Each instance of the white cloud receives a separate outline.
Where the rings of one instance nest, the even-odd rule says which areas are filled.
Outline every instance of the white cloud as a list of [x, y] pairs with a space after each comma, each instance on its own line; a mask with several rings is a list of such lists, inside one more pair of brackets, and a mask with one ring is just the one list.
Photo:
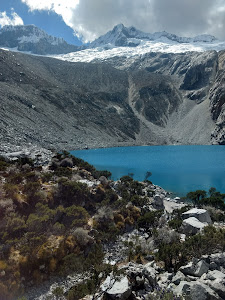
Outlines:
[[22, 19], [16, 12], [12, 10], [11, 15], [12, 16], [8, 16], [6, 12], [7, 11], [0, 12], [0, 26], [2, 27], [6, 25], [11, 25], [15, 26], [18, 25], [22, 25], [24, 24]]
[[78, 3], [79, 3], [79, 0], [20, 0], [24, 3], [29, 7], [30, 11], [41, 10], [53, 11], [59, 15], [61, 15], [65, 23], [69, 26], [73, 28], [73, 24], [71, 22], [73, 11]]
[[225, 39], [225, 7], [224, 0], [140, 0], [20, 0], [27, 5], [31, 11], [38, 10], [42, 10], [53, 11], [62, 16], [65, 23], [81, 36], [86, 41], [90, 41], [112, 29], [117, 24], [122, 23], [126, 26], [134, 26], [143, 31], [152, 33], [152, 32], [165, 30], [183, 36], [193, 36], [204, 33], [212, 34], [222, 39]]

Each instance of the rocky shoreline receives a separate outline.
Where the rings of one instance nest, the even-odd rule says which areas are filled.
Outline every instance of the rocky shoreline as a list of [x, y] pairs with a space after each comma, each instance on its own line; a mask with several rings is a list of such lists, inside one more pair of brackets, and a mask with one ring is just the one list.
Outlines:
[[[222, 300], [225, 296], [225, 252], [219, 252], [199, 257], [195, 257], [187, 264], [182, 266], [176, 271], [172, 270], [169, 272], [161, 265], [156, 261], [154, 253], [157, 253], [158, 249], [154, 246], [154, 242], [151, 236], [145, 229], [139, 230], [135, 229], [125, 233], [112, 243], [105, 244], [104, 249], [105, 255], [104, 262], [116, 266], [122, 275], [112, 274], [106, 278], [95, 296], [91, 295], [84, 298], [85, 300], [98, 299], [118, 299], [123, 300], [134, 299], [138, 300], [145, 299], [170, 299], [209, 300], [213, 299]], [[147, 210], [156, 210], [163, 209], [164, 212], [160, 226], [161, 230], [170, 231], [167, 226], [167, 222], [174, 210], [181, 209], [187, 205], [178, 198], [171, 199], [169, 193], [160, 187], [152, 184], [146, 188], [146, 192], [149, 188], [155, 191], [155, 195], [151, 201], [145, 205]], [[190, 234], [195, 234], [201, 232], [204, 227], [212, 223], [211, 219], [207, 211], [193, 207], [182, 215], [184, 219], [180, 235], [180, 239], [184, 240]], [[28, 299], [37, 300], [55, 299], [53, 291], [58, 287], [62, 288], [65, 294], [73, 285], [86, 280], [90, 274], [73, 274], [60, 282], [60, 280], [37, 290], [32, 290], [27, 295]], [[129, 250], [129, 244], [133, 246], [145, 247], [147, 243], [152, 250], [152, 255], [148, 255], [141, 262], [133, 261], [127, 262]], [[216, 225], [222, 228], [225, 224], [221, 223]], [[115, 190], [118, 182], [113, 182]], [[163, 298], [166, 295], [171, 298]], [[62, 296], [60, 299], [67, 299]], [[201, 222], [202, 226], [198, 226]], [[91, 180], [88, 180], [90, 185]], [[197, 225], [194, 221], [197, 220]]]
[[[69, 230], [70, 238], [74, 238], [80, 229], [85, 238], [87, 247], [97, 242], [97, 236], [101, 231], [104, 257], [102, 263], [106, 266], [113, 266], [111, 273], [103, 274], [99, 273], [99, 285], [96, 285], [95, 294], [91, 296], [87, 296], [83, 299], [125, 300], [136, 299], [171, 299], [208, 300], [215, 299], [222, 300], [225, 296], [225, 246], [224, 242], [225, 232], [225, 224], [224, 219], [215, 221], [215, 216], [225, 212], [208, 207], [198, 207], [192, 204], [183, 202], [179, 197], [173, 198], [172, 195], [159, 186], [155, 185], [149, 181], [139, 182], [128, 176], [123, 176], [120, 180], [114, 181], [107, 179], [104, 175], [99, 176], [93, 175], [96, 170], [91, 166], [71, 156], [67, 153], [59, 154], [52, 158], [53, 152], [30, 145], [22, 151], [19, 147], [15, 147], [15, 152], [0, 153], [0, 154], [12, 161], [28, 157], [33, 159], [34, 164], [38, 169], [33, 171], [39, 181], [43, 193], [61, 189], [60, 184], [71, 184], [84, 189], [95, 202], [87, 223], [80, 227]], [[60, 277], [53, 274], [46, 280], [36, 286], [33, 279], [26, 285], [25, 294], [26, 300], [54, 300], [58, 299], [66, 300], [70, 291], [93, 277], [93, 269], [83, 272], [72, 272], [66, 277]], [[69, 241], [65, 237], [50, 233], [45, 244], [39, 246], [43, 248], [48, 247], [56, 252], [61, 243], [56, 241], [64, 240], [63, 245]], [[40, 277], [48, 273], [48, 263], [51, 256], [44, 263], [40, 264], [37, 271]], [[101, 202], [98, 198], [110, 192], [111, 204], [105, 200]], [[22, 173], [31, 167], [27, 163], [21, 166]], [[43, 179], [47, 174], [51, 175], [51, 179], [47, 184]], [[51, 205], [45, 209], [50, 215], [53, 211]], [[85, 203], [78, 198], [80, 205], [84, 207]], [[0, 274], [3, 279], [6, 275], [4, 270]], [[56, 290], [61, 292], [60, 299], [56, 294]], [[106, 228], [109, 224], [113, 225], [113, 232], [112, 227]], [[60, 178], [60, 171], [64, 176]], [[70, 201], [70, 197], [65, 201]]]

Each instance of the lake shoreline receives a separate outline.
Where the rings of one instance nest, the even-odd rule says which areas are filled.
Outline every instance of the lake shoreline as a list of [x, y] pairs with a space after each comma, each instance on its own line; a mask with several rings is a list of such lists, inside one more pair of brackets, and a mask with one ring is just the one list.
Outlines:
[[107, 148], [96, 148], [84, 150], [78, 150], [70, 151], [71, 154], [81, 158], [93, 165], [98, 169], [102, 170], [104, 169], [110, 171], [114, 180], [116, 180], [125, 175], [132, 175], [135, 180], [143, 181], [147, 172], [151, 172], [152, 176], [148, 179], [177, 196], [185, 196], [187, 192], [199, 189], [206, 190], [213, 186], [217, 188], [220, 192], [225, 192], [225, 184], [221, 181], [225, 174], [225, 161], [224, 163], [225, 148], [214, 145], [210, 147], [212, 145], [178, 145], [161, 146], [157, 145], [156, 147], [146, 146], [113, 147]]

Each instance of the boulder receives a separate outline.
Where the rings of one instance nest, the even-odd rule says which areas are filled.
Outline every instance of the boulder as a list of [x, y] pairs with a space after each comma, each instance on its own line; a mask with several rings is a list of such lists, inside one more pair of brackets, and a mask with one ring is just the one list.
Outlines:
[[197, 262], [191, 262], [186, 265], [181, 267], [180, 270], [184, 275], [189, 275], [193, 276], [200, 277], [205, 273], [207, 273], [209, 269], [209, 264], [208, 264], [203, 260], [201, 260]]
[[193, 275], [195, 271], [195, 268], [193, 262], [189, 262], [187, 265], [180, 267], [179, 271], [180, 271], [185, 275]]
[[209, 268], [209, 264], [204, 261], [205, 260], [200, 260], [196, 265], [196, 270], [195, 268], [194, 276], [201, 277], [203, 274], [208, 272]]
[[157, 281], [158, 285], [163, 288], [165, 287], [166, 288], [169, 284], [171, 281], [173, 277], [173, 274], [171, 273], [166, 272], [161, 274], [160, 274]]
[[225, 267], [225, 252], [221, 253], [217, 253], [213, 254], [210, 255], [210, 264], [213, 263], [217, 264], [216, 265]]
[[163, 200], [164, 200], [164, 196], [159, 194], [155, 194], [153, 200], [154, 200], [153, 203], [154, 208], [159, 209], [164, 209], [164, 205]]
[[147, 263], [144, 267], [142, 273], [148, 280], [151, 286], [154, 287], [156, 286], [156, 280], [157, 272], [151, 265], [151, 263]]
[[213, 270], [215, 271], [210, 271], [206, 274], [204, 274], [201, 278], [201, 280], [217, 293], [222, 299], [225, 299], [225, 274], [217, 270]]
[[102, 285], [101, 288], [104, 293], [106, 299], [119, 300], [125, 300], [129, 298], [132, 292], [130, 284], [127, 276], [115, 279], [110, 276], [108, 276]]
[[188, 211], [183, 213], [182, 215], [183, 219], [187, 219], [191, 217], [195, 217], [197, 219], [201, 222], [203, 223], [212, 224], [212, 222], [209, 214], [207, 210], [203, 209], [194, 208], [189, 210]]
[[180, 296], [181, 295], [189, 295], [190, 293], [190, 288], [192, 284], [191, 282], [183, 281], [181, 281], [178, 286], [174, 289], [174, 292], [175, 294]]
[[198, 220], [198, 219], [194, 217], [190, 217], [187, 219], [183, 220], [181, 230], [182, 228], [183, 233], [188, 234], [195, 234], [201, 231], [206, 225]]
[[60, 162], [60, 166], [63, 167], [67, 167], [72, 168], [73, 166], [73, 160], [70, 158], [65, 158]]
[[136, 284], [134, 285], [138, 288], [139, 288], [144, 285], [145, 281], [145, 278], [143, 276], [139, 277], [141, 276], [136, 276], [135, 281]]
[[179, 285], [181, 281], [186, 281], [186, 278], [184, 274], [180, 271], [178, 271], [174, 277], [173, 275], [172, 282], [173, 283], [176, 285]]
[[100, 176], [99, 179], [100, 183], [104, 186], [108, 185], [108, 181], [106, 177], [104, 176]]
[[174, 289], [174, 293], [180, 296], [183, 295], [183, 296], [187, 296], [189, 300], [217, 300], [221, 299], [218, 294], [205, 284], [200, 282], [193, 282], [181, 281], [179, 285]]
[[195, 299], [202, 300], [217, 300], [221, 299], [218, 294], [214, 291], [208, 286], [203, 283], [199, 282], [195, 283], [190, 286], [190, 290], [189, 299], [192, 300], [197, 300]]
[[205, 279], [212, 280], [217, 280], [217, 279], [221, 280], [225, 279], [225, 274], [220, 271], [216, 270], [212, 271], [210, 271], [205, 275]]

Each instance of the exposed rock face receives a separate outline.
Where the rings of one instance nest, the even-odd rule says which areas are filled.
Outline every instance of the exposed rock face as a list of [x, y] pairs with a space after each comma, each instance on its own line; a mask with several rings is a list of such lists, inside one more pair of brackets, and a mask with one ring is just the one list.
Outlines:
[[197, 218], [193, 217], [190, 217], [186, 219], [182, 222], [182, 231], [186, 234], [195, 234], [201, 231], [206, 225], [205, 223], [200, 222]]
[[77, 51], [78, 47], [74, 45], [69, 45], [66, 41], [61, 38], [52, 37], [42, 30], [37, 27], [33, 25], [19, 25], [17, 26], [4, 26], [0, 31], [0, 46], [3, 47], [16, 48], [20, 51], [29, 51], [35, 54], [39, 54], [43, 55], [48, 54], [53, 54], [68, 53], [73, 51]]
[[109, 277], [106, 279], [102, 286], [102, 290], [105, 291], [105, 295], [106, 299], [121, 300], [125, 300], [129, 298], [131, 294], [131, 287], [129, 282], [127, 276], [125, 276], [121, 278], [112, 283], [113, 279]]
[[212, 224], [212, 221], [209, 214], [207, 210], [203, 209], [200, 209], [195, 208], [188, 210], [189, 211], [183, 213], [182, 216], [185, 219], [192, 217], [194, 217], [200, 221], [201, 222], [205, 223]]
[[224, 69], [225, 55], [225, 51], [221, 51], [219, 55], [219, 71], [217, 75], [216, 81], [214, 83], [212, 89], [211, 87], [209, 98], [210, 96], [211, 110], [213, 120], [216, 122], [216, 127], [212, 134], [212, 141], [217, 144], [218, 143], [224, 145], [225, 143], [225, 73]]
[[190, 275], [200, 277], [205, 273], [207, 273], [209, 269], [209, 264], [208, 264], [203, 260], [201, 260], [196, 263], [192, 262], [191, 262], [187, 265], [180, 268], [180, 271], [185, 275]]

